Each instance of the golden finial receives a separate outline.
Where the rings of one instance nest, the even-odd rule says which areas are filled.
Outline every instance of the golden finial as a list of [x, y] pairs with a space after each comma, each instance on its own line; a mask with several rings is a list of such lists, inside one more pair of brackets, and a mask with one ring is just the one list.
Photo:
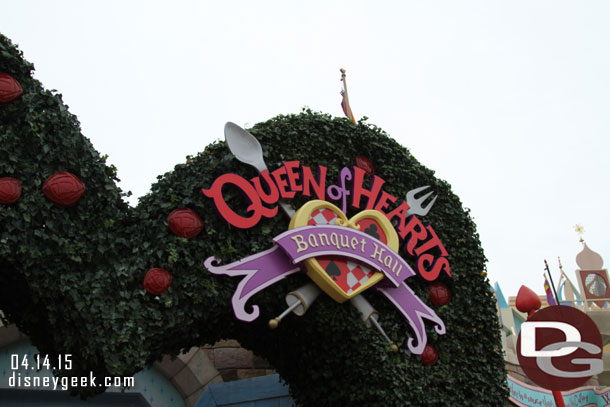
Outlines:
[[563, 269], [561, 261], [559, 256], [558, 255], [558, 259], [559, 267], [560, 270], [563, 274]]
[[582, 243], [584, 243], [584, 240], [582, 236], [585, 231], [584, 227], [582, 225], [578, 224], [576, 226], [575, 224], [574, 230], [579, 234], [580, 240], [578, 240]]
[[282, 320], [278, 317], [275, 318], [270, 320], [269, 320], [268, 324], [271, 329], [275, 329], [278, 327], [279, 323]]

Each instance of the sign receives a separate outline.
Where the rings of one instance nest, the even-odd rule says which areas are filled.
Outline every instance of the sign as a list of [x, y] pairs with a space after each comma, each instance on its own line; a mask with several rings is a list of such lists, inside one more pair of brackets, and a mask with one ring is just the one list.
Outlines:
[[[314, 200], [307, 203], [297, 211], [291, 222], [291, 229], [273, 238], [275, 247], [226, 265], [220, 265], [220, 260], [212, 256], [204, 261], [204, 265], [211, 273], [228, 275], [234, 277], [243, 276], [232, 298], [234, 313], [238, 319], [248, 322], [255, 320], [260, 314], [258, 306], [252, 305], [250, 313], [246, 309], [246, 303], [256, 293], [290, 275], [301, 271], [300, 263], [304, 264], [309, 277], [333, 299], [340, 303], [359, 294], [372, 286], [391, 301], [413, 328], [416, 338], [410, 338], [407, 345], [412, 353], [421, 355], [427, 342], [424, 320], [433, 321], [437, 334], [445, 334], [444, 322], [403, 282], [416, 274], [396, 252], [398, 239], [394, 230], [386, 217], [373, 210], [363, 211], [348, 221], [339, 208], [325, 201]], [[330, 264], [334, 264], [340, 274], [334, 276], [329, 271]], [[342, 273], [338, 264], [345, 264], [348, 272]], [[364, 267], [358, 280], [356, 268]], [[382, 242], [380, 233], [389, 233]], [[325, 222], [317, 223], [316, 217], [323, 218]], [[307, 225], [299, 226], [305, 219], [309, 219]], [[342, 275], [346, 285], [340, 283]]]
[[520, 365], [526, 374], [533, 382], [546, 389], [560, 391], [570, 390], [582, 385], [594, 375], [603, 372], [602, 351], [602, 341], [600, 333], [594, 322], [584, 313], [572, 307], [564, 306], [554, 306], [540, 310], [522, 324], [517, 343], [517, 353]]
[[[451, 277], [448, 253], [432, 226], [424, 226], [417, 216], [408, 214], [409, 206], [405, 200], [401, 200], [381, 189], [386, 181], [377, 176], [373, 176], [369, 188], [365, 187], [365, 171], [358, 167], [344, 168], [340, 171], [337, 184], [327, 186], [327, 167], [318, 166], [316, 177], [310, 167], [300, 165], [300, 161], [289, 161], [270, 173], [267, 169], [249, 181], [237, 174], [224, 174], [217, 178], [208, 189], [201, 189], [203, 195], [212, 199], [220, 215], [232, 226], [242, 229], [249, 229], [258, 224], [263, 217], [271, 218], [277, 216], [279, 199], [293, 199], [297, 194], [314, 199], [325, 201], [327, 197], [333, 201], [340, 201], [342, 213], [346, 213], [348, 207], [359, 210], [376, 210], [385, 215], [390, 222], [395, 221], [398, 236], [405, 241], [404, 250], [408, 256], [415, 259], [416, 269], [423, 278], [429, 281], [435, 281], [442, 272]], [[247, 216], [241, 215], [228, 205], [222, 191], [229, 186], [237, 187], [250, 201], [247, 211]], [[389, 210], [390, 205], [397, 202], [395, 209]]]
[[[406, 255], [414, 260], [417, 272], [424, 280], [433, 281], [443, 272], [451, 276], [447, 251], [431, 226], [424, 226], [417, 216], [409, 213], [410, 204], [382, 190], [385, 180], [369, 172], [357, 166], [341, 169], [336, 184], [327, 185], [327, 168], [319, 165], [315, 175], [310, 167], [301, 165], [299, 161], [288, 161], [272, 172], [264, 170], [257, 177], [247, 180], [239, 175], [230, 173], [219, 176], [208, 189], [200, 190], [204, 196], [212, 199], [220, 215], [231, 225], [240, 229], [251, 229], [263, 219], [277, 216], [280, 200], [293, 199], [298, 194], [312, 199], [301, 207], [290, 220], [289, 230], [273, 238], [274, 245], [271, 249], [252, 255], [227, 265], [221, 265], [221, 260], [212, 256], [205, 260], [204, 265], [210, 273], [242, 278], [232, 298], [234, 313], [238, 319], [248, 322], [255, 320], [260, 314], [259, 307], [253, 304], [247, 311], [247, 302], [256, 293], [292, 274], [303, 271], [327, 294], [339, 303], [354, 298], [369, 288], [373, 288], [388, 298], [412, 327], [416, 337], [407, 340], [407, 346], [413, 354], [422, 354], [427, 344], [427, 336], [424, 320], [432, 321], [437, 334], [445, 334], [444, 322], [405, 284], [405, 280], [417, 274], [399, 254], [400, 239], [404, 241], [403, 249]], [[230, 207], [223, 193], [227, 187], [239, 190], [249, 202], [245, 213]], [[361, 211], [349, 220], [346, 216], [348, 207]], [[340, 203], [340, 208], [325, 199]], [[367, 174], [373, 175], [369, 181], [364, 178]]]
[[[551, 391], [532, 386], [522, 382], [509, 375], [507, 379], [509, 390], [509, 400], [513, 403], [520, 407], [555, 407], [555, 402]], [[575, 390], [562, 393], [566, 407], [580, 407], [584, 406], [591, 407], [610, 407], [610, 387], [600, 388], [596, 388], [592, 386], [588, 386], [579, 388]]]

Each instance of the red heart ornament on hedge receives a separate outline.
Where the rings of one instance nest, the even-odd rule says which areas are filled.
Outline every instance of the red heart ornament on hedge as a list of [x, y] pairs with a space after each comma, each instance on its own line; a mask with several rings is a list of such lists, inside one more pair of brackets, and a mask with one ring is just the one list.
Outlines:
[[426, 366], [430, 366], [435, 364], [437, 362], [438, 358], [438, 351], [432, 346], [428, 344], [425, 347], [423, 352], [421, 356], [421, 363]]
[[445, 305], [450, 302], [451, 296], [451, 292], [445, 284], [441, 282], [433, 282], [427, 286], [429, 297], [431, 301], [434, 305], [439, 306]]
[[[304, 261], [308, 276], [324, 291], [337, 302], [341, 303], [361, 293], [376, 284], [384, 278], [384, 274], [372, 269], [366, 265], [338, 257], [330, 256], [319, 256]], [[289, 229], [305, 226], [326, 225], [336, 225], [356, 228], [376, 238], [396, 252], [398, 251], [398, 237], [395, 230], [385, 215], [377, 210], [364, 210], [348, 220], [344, 213], [336, 206], [328, 202], [319, 200], [313, 200], [302, 206], [295, 214], [290, 222]]]
[[172, 281], [172, 276], [167, 270], [160, 268], [150, 268], [146, 274], [143, 281], [143, 288], [149, 293], [153, 295], [160, 295], [166, 292], [171, 285]]
[[11, 204], [16, 202], [20, 198], [22, 189], [21, 188], [21, 182], [17, 179], [10, 177], [4, 177], [0, 179], [0, 204]]
[[359, 168], [363, 169], [367, 175], [372, 176], [374, 173], [374, 169], [372, 164], [370, 160], [367, 158], [361, 155], [360, 155], [355, 158], [356, 164]]
[[529, 313], [530, 311], [539, 309], [541, 306], [541, 302], [540, 298], [536, 295], [534, 291], [524, 285], [522, 285], [518, 293], [515, 304], [517, 309], [521, 312], [525, 313]]
[[23, 91], [19, 83], [11, 76], [5, 73], [0, 73], [0, 105], [9, 103], [17, 99], [22, 95]]
[[68, 172], [57, 172], [48, 178], [44, 183], [42, 189], [45, 196], [52, 202], [60, 206], [67, 207], [74, 205], [82, 196], [85, 190], [85, 185], [78, 177]]
[[168, 225], [171, 231], [174, 235], [190, 239], [196, 237], [203, 229], [204, 223], [196, 212], [189, 208], [180, 208], [172, 211], [168, 216]]

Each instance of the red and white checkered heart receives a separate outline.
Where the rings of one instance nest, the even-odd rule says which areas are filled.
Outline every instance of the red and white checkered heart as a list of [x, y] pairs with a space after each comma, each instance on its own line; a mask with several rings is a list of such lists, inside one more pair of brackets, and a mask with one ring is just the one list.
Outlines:
[[[384, 276], [383, 273], [373, 270], [369, 267], [343, 258], [331, 256], [323, 256], [306, 260], [305, 264], [308, 276], [330, 296], [336, 301], [341, 303], [357, 295], [382, 280]], [[342, 225], [348, 224], [347, 218], [339, 208], [325, 201], [316, 200], [307, 203], [297, 211], [290, 224], [290, 228], [305, 226], [336, 224], [338, 219]], [[361, 231], [376, 238], [396, 251], [398, 240], [394, 229], [383, 213], [377, 211], [367, 210], [356, 215], [350, 220], [349, 224], [357, 226]]]

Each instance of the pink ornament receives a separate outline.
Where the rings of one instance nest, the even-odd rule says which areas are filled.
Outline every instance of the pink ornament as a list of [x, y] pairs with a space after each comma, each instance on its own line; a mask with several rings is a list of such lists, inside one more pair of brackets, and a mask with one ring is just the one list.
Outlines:
[[450, 300], [451, 296], [451, 292], [445, 284], [441, 282], [435, 282], [428, 285], [428, 291], [429, 297], [431, 301], [434, 305], [439, 306], [446, 305]]
[[7, 104], [15, 100], [21, 96], [23, 91], [19, 83], [11, 76], [5, 73], [0, 73], [0, 105]]
[[173, 210], [167, 217], [170, 231], [175, 235], [189, 239], [196, 237], [201, 232], [204, 227], [204, 223], [203, 222], [196, 212], [188, 208], [181, 208]]
[[6, 204], [6, 205], [14, 203], [20, 198], [22, 189], [21, 188], [21, 182], [17, 179], [9, 177], [0, 178], [0, 204]]
[[48, 178], [44, 183], [42, 189], [45, 196], [52, 202], [60, 206], [67, 207], [74, 205], [82, 196], [86, 188], [82, 181], [74, 175], [68, 172], [57, 172]]
[[172, 276], [167, 270], [160, 268], [150, 268], [146, 274], [143, 281], [143, 288], [149, 293], [155, 295], [160, 295], [166, 292], [170, 286], [172, 282]]
[[421, 356], [421, 363], [426, 366], [430, 366], [435, 364], [437, 362], [438, 358], [438, 353], [436, 349], [432, 346], [428, 344], [425, 347], [423, 352]]

